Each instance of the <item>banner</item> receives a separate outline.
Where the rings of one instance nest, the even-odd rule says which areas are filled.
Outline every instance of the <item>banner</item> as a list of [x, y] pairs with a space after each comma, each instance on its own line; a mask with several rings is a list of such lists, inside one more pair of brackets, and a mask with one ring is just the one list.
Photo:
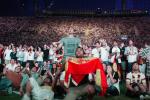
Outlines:
[[107, 85], [106, 77], [105, 73], [103, 69], [103, 66], [100, 60], [101, 59], [95, 58], [69, 58], [66, 63], [65, 68], [66, 66], [65, 71], [65, 79], [64, 83], [67, 88], [69, 87], [70, 79], [71, 77], [72, 79], [72, 81], [77, 87], [81, 80], [86, 76], [84, 75], [86, 75], [90, 73], [96, 73], [96, 76], [95, 81], [96, 85], [100, 87], [102, 91], [101, 91], [100, 95], [104, 95], [106, 92], [108, 86]]

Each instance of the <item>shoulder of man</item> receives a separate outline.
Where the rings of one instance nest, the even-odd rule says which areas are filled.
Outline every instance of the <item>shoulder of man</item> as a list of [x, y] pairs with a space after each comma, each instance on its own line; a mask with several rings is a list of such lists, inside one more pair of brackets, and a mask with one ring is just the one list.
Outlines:
[[130, 79], [132, 76], [132, 72], [129, 72], [126, 77], [126, 79]]

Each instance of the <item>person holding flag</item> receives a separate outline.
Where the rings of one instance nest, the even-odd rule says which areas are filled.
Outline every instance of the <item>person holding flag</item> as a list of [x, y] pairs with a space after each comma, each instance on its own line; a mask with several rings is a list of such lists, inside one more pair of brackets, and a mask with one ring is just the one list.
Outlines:
[[95, 90], [99, 89], [99, 95], [105, 95], [106, 91], [108, 86], [107, 85], [106, 77], [101, 60], [98, 58], [85, 58], [84, 56], [84, 52], [83, 48], [79, 47], [76, 50], [76, 54], [75, 52], [76, 57], [69, 57], [66, 62], [65, 67], [64, 84], [68, 92], [64, 100], [75, 100], [79, 97], [86, 94], [88, 95], [88, 99], [91, 100], [92, 100], [93, 96], [94, 95], [96, 91]]

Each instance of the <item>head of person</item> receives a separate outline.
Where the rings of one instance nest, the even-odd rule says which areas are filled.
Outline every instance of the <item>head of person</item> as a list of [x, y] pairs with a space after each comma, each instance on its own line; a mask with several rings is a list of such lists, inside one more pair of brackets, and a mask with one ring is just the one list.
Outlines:
[[14, 46], [13, 51], [14, 52], [16, 52], [16, 48]]
[[47, 45], [45, 43], [44, 48], [45, 49], [47, 49]]
[[15, 64], [15, 60], [13, 59], [11, 59], [10, 62], [10, 64], [13, 64], [11, 65]]
[[106, 70], [108, 74], [109, 73], [112, 73], [113, 70], [111, 66], [107, 66]]
[[135, 62], [132, 66], [132, 72], [139, 72], [140, 70], [139, 71], [139, 66], [137, 62]]
[[9, 50], [13, 48], [12, 47], [10, 44], [8, 47]]
[[75, 54], [77, 58], [81, 58], [84, 57], [84, 51], [82, 47], [77, 47]]
[[124, 42], [123, 41], [120, 45], [121, 48], [125, 46]]
[[43, 66], [47, 66], [47, 62], [45, 60], [43, 63]]
[[133, 46], [133, 41], [131, 40], [129, 40], [129, 46]]
[[21, 66], [17, 66], [15, 69], [16, 74], [17, 73], [21, 72]]
[[69, 38], [70, 37], [74, 37], [73, 33], [68, 33]]
[[100, 48], [100, 43], [98, 42], [95, 43], [96, 48]]
[[117, 41], [114, 41], [113, 44], [114, 46], [118, 46], [118, 45]]
[[38, 62], [35, 62], [34, 66], [35, 64], [35, 67], [39, 67], [38, 64]]

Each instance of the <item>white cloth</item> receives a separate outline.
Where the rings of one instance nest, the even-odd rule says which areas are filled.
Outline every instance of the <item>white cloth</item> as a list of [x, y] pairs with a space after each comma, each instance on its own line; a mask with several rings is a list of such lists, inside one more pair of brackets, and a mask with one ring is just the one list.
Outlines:
[[11, 60], [11, 58], [10, 53], [11, 55], [12, 50], [8, 49], [7, 48], [4, 52], [5, 58], [5, 60]]
[[17, 64], [12, 64], [14, 65], [10, 64], [7, 64], [6, 67], [8, 70], [15, 72], [15, 70], [17, 66]]
[[[37, 81], [32, 77], [30, 78], [29, 79], [30, 83], [32, 87], [32, 95], [34, 100], [53, 100], [54, 96], [54, 92], [50, 90], [42, 88], [38, 85]], [[27, 95], [23, 95], [25, 96], [21, 99], [24, 100], [31, 100]]]
[[139, 65], [140, 72], [144, 74], [145, 74], [146, 66], [146, 64], [141, 64], [143, 65]]
[[33, 61], [34, 59], [34, 54], [36, 54], [32, 51], [33, 52], [28, 52], [27, 59], [28, 60], [29, 60]]
[[121, 59], [119, 58], [118, 58], [120, 55], [120, 51], [119, 47], [116, 46], [112, 48], [112, 53], [117, 53], [111, 57], [110, 62], [113, 63], [115, 58], [115, 55], [116, 57], [116, 58], [118, 61], [118, 63], [121, 63]]
[[65, 71], [63, 71], [60, 76], [60, 80], [63, 81], [65, 78]]
[[43, 61], [43, 52], [38, 52], [37, 61]]
[[54, 51], [55, 50], [51, 49], [49, 51], [49, 59], [54, 59]]
[[24, 54], [23, 62], [26, 62], [28, 59], [28, 52], [26, 51], [23, 52]]
[[109, 52], [110, 48], [108, 46], [106, 47], [100, 47], [100, 53], [102, 62], [103, 61], [108, 61], [109, 59]]
[[23, 61], [24, 57], [24, 55], [23, 51], [17, 51], [17, 55], [15, 55], [19, 58], [16, 60]]
[[93, 57], [95, 57], [99, 58], [100, 54], [98, 48], [94, 48], [93, 50], [92, 48], [92, 53]]
[[129, 46], [125, 48], [125, 55], [127, 55], [127, 59], [129, 63], [132, 63], [137, 61], [138, 51], [138, 49], [134, 46], [129, 47]]

